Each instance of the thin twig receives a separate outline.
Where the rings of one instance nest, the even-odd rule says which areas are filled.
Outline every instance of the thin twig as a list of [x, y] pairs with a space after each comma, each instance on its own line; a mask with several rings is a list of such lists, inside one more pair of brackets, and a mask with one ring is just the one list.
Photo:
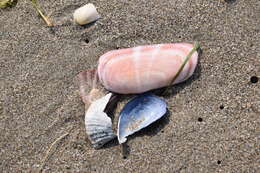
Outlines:
[[37, 3], [37, 0], [31, 0], [33, 6], [37, 11], [39, 14], [43, 19], [48, 26], [53, 26], [53, 24], [50, 20], [49, 17], [45, 16], [40, 8]]
[[41, 173], [45, 165], [47, 160], [48, 160], [50, 153], [55, 144], [59, 142], [61, 140], [68, 135], [69, 135], [69, 132], [68, 132], [64, 134], [55, 140], [50, 146], [47, 152], [46, 153], [44, 158], [38, 171], [38, 173]]
[[200, 48], [200, 46], [198, 42], [195, 42], [193, 49], [192, 49], [186, 57], [184, 61], [179, 69], [177, 73], [173, 78], [169, 84], [166, 88], [163, 93], [163, 96], [166, 92], [167, 94], [167, 92], [172, 84], [173, 84], [180, 74], [190, 58], [196, 50]]

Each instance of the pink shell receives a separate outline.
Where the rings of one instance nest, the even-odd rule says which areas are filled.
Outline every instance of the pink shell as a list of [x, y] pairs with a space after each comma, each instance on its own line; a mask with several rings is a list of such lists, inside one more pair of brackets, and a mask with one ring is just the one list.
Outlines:
[[[177, 43], [173, 44], [167, 44], [149, 45], [117, 50], [110, 51], [101, 56], [99, 60], [98, 71], [98, 75], [101, 82], [105, 88], [111, 91], [118, 93], [126, 94], [135, 93], [140, 93], [151, 90], [167, 86], [171, 81], [178, 71], [182, 63], [193, 47], [193, 44], [183, 43]], [[198, 59], [198, 53], [194, 52], [192, 56], [187, 63], [178, 77], [173, 84], [179, 83], [189, 78], [193, 73], [196, 67]]]

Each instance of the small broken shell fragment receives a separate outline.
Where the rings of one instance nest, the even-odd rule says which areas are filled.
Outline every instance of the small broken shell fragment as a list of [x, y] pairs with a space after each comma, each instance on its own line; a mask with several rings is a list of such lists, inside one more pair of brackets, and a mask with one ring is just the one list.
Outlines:
[[93, 146], [96, 149], [101, 147], [106, 143], [116, 137], [112, 129], [112, 123], [111, 118], [107, 116], [107, 115], [104, 111], [113, 93], [109, 93], [103, 97], [91, 103], [85, 114], [85, 121], [86, 131], [87, 135]]
[[140, 95], [139, 95], [126, 104], [122, 110], [120, 114], [118, 125], [118, 129], [117, 134], [119, 143], [121, 144], [125, 142], [126, 142], [127, 138], [126, 137], [146, 127], [157, 120], [161, 118], [166, 113], [167, 109], [166, 102], [162, 99], [159, 97], [149, 93], [145, 93]]
[[107, 94], [100, 87], [100, 86], [96, 70], [86, 70], [79, 73], [76, 77], [76, 81], [74, 81], [78, 83], [82, 100], [85, 104], [85, 121], [86, 131], [88, 138], [91, 142], [94, 148], [99, 148], [109, 141], [116, 137], [112, 129], [112, 122], [110, 117], [108, 117], [106, 113], [110, 113], [113, 109], [117, 102], [117, 96], [111, 93]]
[[100, 16], [97, 11], [94, 5], [90, 3], [88, 4], [87, 4], [75, 10], [74, 14], [73, 15], [74, 21], [80, 25], [83, 25], [88, 24], [97, 20], [101, 17]]

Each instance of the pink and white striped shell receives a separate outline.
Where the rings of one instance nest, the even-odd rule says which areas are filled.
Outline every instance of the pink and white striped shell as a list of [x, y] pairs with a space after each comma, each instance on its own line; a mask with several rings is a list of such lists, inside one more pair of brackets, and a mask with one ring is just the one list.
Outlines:
[[[148, 45], [110, 51], [101, 56], [99, 60], [98, 69], [98, 73], [99, 79], [106, 89], [118, 93], [125, 94], [136, 93], [140, 93], [159, 88], [169, 85], [173, 78], [177, 73], [186, 57], [190, 52], [193, 48], [193, 45], [188, 43], [176, 43], [174, 44], [168, 44]], [[174, 84], [179, 83], [189, 78], [193, 73], [197, 65], [198, 57], [198, 53], [195, 51], [177, 78], [174, 82]]]

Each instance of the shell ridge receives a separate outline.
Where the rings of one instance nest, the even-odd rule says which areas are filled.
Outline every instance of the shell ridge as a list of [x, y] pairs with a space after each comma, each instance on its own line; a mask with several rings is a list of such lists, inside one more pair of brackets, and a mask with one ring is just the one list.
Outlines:
[[156, 46], [154, 49], [155, 49], [152, 53], [151, 61], [148, 68], [150, 70], [148, 70], [150, 73], [147, 73], [146, 76], [146, 80], [149, 80], [151, 76], [151, 72], [152, 70], [150, 69], [154, 66], [153, 65], [155, 62], [156, 55], [158, 54], [161, 49], [161, 44], [157, 45]]
[[108, 94], [102, 98], [95, 101], [90, 105], [88, 109], [86, 114], [90, 114], [94, 113], [98, 111], [104, 111], [107, 104], [112, 95], [112, 93], [110, 93]]
[[141, 82], [139, 74], [138, 67], [139, 61], [138, 61], [140, 57], [142, 47], [140, 46], [133, 48], [134, 53], [133, 54], [133, 59], [132, 59], [134, 66], [134, 70], [136, 81], [136, 86], [137, 90], [140, 90]]
[[94, 148], [98, 148], [102, 146], [107, 142], [111, 140], [116, 137], [116, 136], [113, 131], [112, 126], [112, 122], [111, 118], [107, 116], [108, 115], [104, 112], [103, 112], [112, 95], [112, 93], [110, 93], [105, 96], [93, 102], [88, 109], [85, 114], [85, 122], [86, 132], [88, 136], [88, 137], [92, 144]]

